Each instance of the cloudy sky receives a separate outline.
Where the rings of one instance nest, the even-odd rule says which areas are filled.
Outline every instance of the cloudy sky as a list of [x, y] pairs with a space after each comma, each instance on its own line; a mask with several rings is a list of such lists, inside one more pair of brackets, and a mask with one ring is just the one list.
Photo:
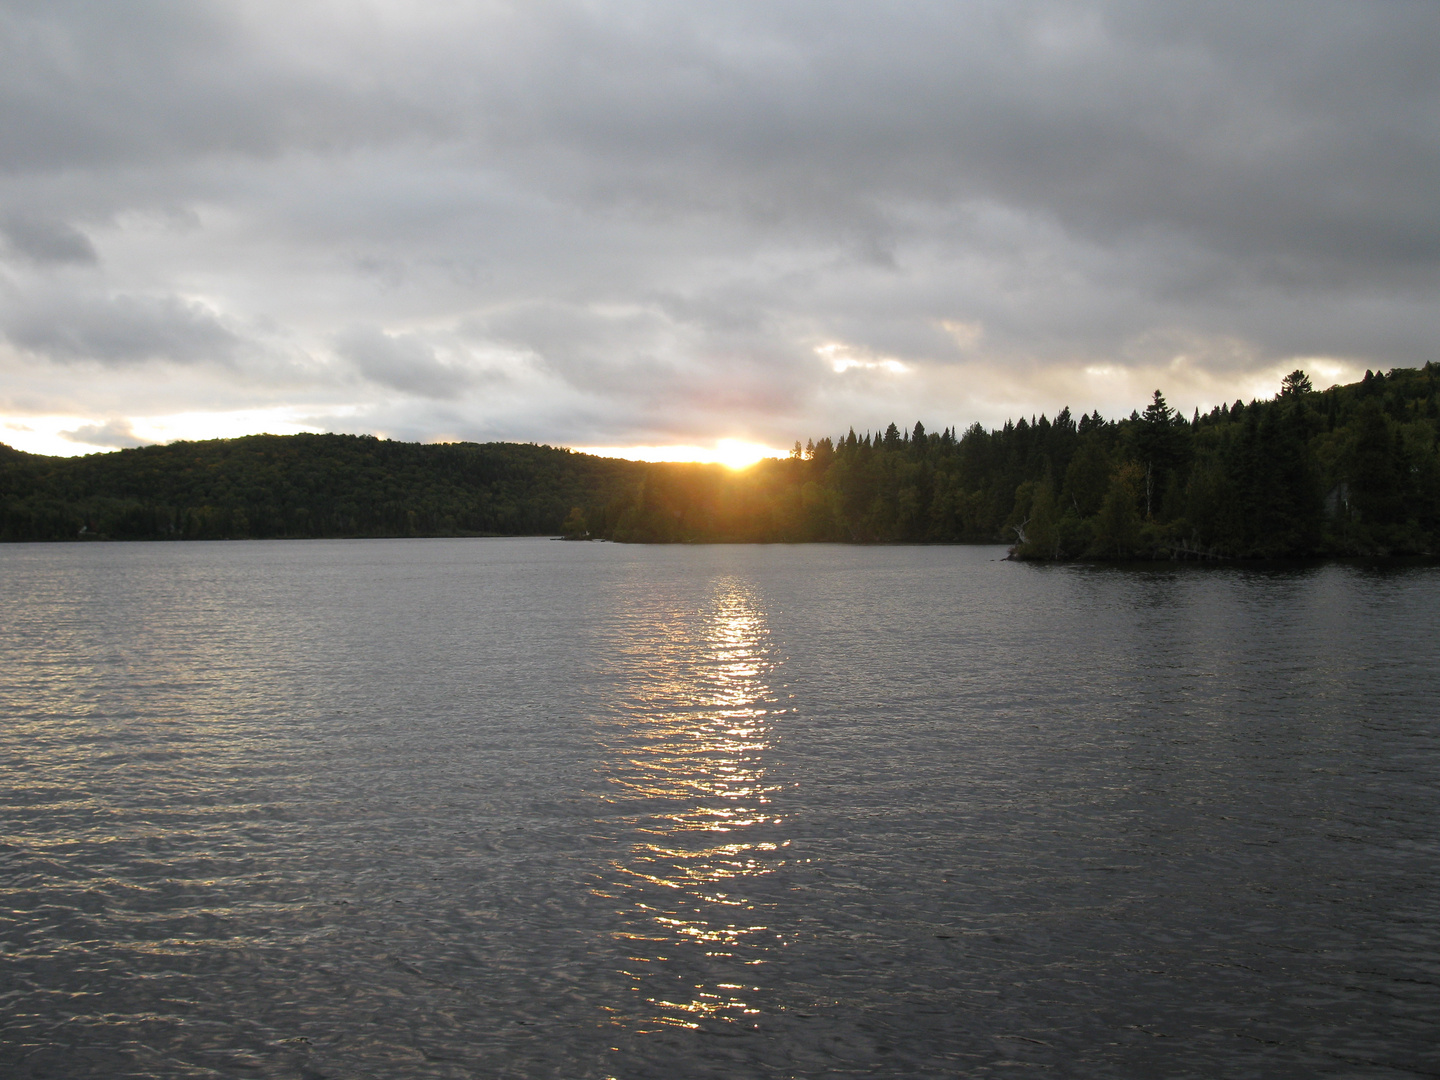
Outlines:
[[1158, 387], [1184, 409], [1274, 393], [1284, 372], [1303, 366], [1319, 386], [1440, 356], [1440, 3], [858, 3], [785, 0], [406, 3], [3, 0], [0, 4], [0, 441], [43, 453], [76, 453], [170, 439], [306, 430], [362, 431], [411, 440], [508, 439], [587, 447], [702, 446], [729, 438], [783, 448], [799, 438], [922, 420], [931, 428], [1071, 408], [1128, 413]]

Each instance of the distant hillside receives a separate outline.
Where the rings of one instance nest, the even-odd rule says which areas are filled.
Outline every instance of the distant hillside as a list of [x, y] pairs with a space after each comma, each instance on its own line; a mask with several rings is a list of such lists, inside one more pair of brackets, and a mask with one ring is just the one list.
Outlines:
[[617, 498], [627, 484], [638, 481], [642, 465], [527, 444], [410, 444], [361, 436], [308, 434], [175, 443], [72, 458], [54, 458], [14, 452], [0, 454], [0, 540], [43, 540], [83, 538], [154, 539], [512, 535], [557, 533], [571, 507]]
[[342, 435], [261, 436], [140, 448], [77, 458], [51, 458], [0, 448], [0, 540], [161, 539], [559, 534], [634, 542], [1008, 542], [1019, 558], [1209, 558], [1434, 553], [1440, 540], [1440, 364], [1397, 370], [1319, 393], [1296, 371], [1273, 400], [1233, 403], [1187, 419], [1170, 410], [1158, 390], [1145, 410], [1117, 420], [1069, 414], [938, 433], [915, 427], [812, 441], [787, 459], [766, 461], [740, 473], [709, 465], [646, 464], [594, 457], [544, 446], [500, 443], [421, 445]]

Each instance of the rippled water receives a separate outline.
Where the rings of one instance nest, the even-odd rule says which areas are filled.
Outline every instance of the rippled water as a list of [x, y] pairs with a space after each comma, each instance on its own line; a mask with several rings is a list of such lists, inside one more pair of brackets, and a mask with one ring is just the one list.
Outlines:
[[1440, 1074], [1440, 718], [1440, 571], [1354, 567], [1106, 569], [1005, 564], [991, 548], [628, 547], [525, 540], [3, 546], [0, 561], [0, 1075], [19, 1077], [1398, 1076]]

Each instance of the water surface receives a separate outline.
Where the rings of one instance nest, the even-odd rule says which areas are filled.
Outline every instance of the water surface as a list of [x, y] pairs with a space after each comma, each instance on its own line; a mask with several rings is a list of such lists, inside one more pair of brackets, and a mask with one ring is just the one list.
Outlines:
[[1440, 572], [1329, 565], [1283, 569], [1043, 567], [1000, 562], [1001, 548], [635, 547], [526, 540], [7, 545], [0, 554], [0, 1070], [15, 1077], [1425, 1076], [1440, 1075], [1440, 731], [1433, 702], [1440, 668]]

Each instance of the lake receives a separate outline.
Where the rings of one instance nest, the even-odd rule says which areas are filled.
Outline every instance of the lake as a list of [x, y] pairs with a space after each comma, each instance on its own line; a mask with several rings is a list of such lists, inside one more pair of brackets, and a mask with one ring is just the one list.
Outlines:
[[491, 539], [0, 546], [0, 1073], [9, 1077], [954, 1077], [1391, 1077], [1440, 1075], [1440, 573], [1432, 566], [1114, 567], [1014, 564], [992, 547], [657, 547]]

